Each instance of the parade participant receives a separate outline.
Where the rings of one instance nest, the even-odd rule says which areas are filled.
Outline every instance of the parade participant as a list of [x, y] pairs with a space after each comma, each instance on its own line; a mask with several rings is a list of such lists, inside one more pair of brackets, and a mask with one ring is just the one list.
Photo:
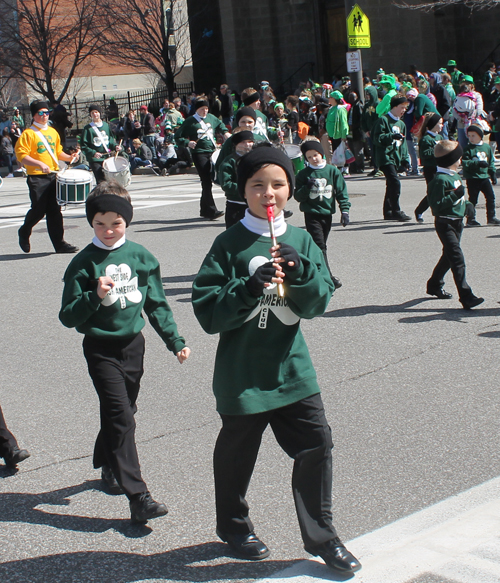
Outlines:
[[378, 175], [382, 175], [376, 165], [375, 161], [372, 134], [372, 130], [375, 123], [379, 117], [376, 111], [376, 108], [378, 104], [378, 96], [376, 88], [372, 85], [368, 85], [364, 88], [365, 94], [365, 101], [361, 118], [361, 127], [368, 139], [368, 141], [373, 169], [367, 176], [371, 177]]
[[121, 145], [116, 145], [114, 138], [112, 135], [108, 124], [101, 119], [102, 111], [101, 107], [97, 104], [90, 104], [89, 111], [92, 121], [83, 128], [80, 142], [82, 150], [89, 162], [97, 183], [99, 183], [105, 180], [103, 169], [103, 163], [107, 155], [111, 154], [111, 150], [122, 151]]
[[328, 112], [325, 124], [327, 132], [332, 144], [332, 151], [334, 154], [336, 150], [341, 144], [342, 140], [346, 139], [349, 132], [347, 109], [341, 105], [342, 95], [339, 91], [334, 91], [329, 94], [328, 100], [331, 106]]
[[480, 223], [476, 220], [475, 211], [478, 202], [478, 198], [480, 191], [484, 194], [486, 201], [486, 214], [487, 224], [492, 225], [500, 225], [500, 219], [496, 218], [496, 211], [495, 194], [492, 185], [497, 185], [497, 180], [495, 162], [495, 158], [491, 146], [483, 141], [484, 133], [481, 127], [477, 125], [471, 125], [466, 129], [467, 137], [469, 142], [464, 151], [462, 159], [463, 177], [466, 181], [469, 200], [474, 208], [474, 213], [467, 217], [467, 226], [480, 226]]
[[176, 143], [180, 146], [186, 146], [191, 148], [193, 161], [199, 175], [202, 187], [200, 203], [200, 216], [209, 220], [214, 220], [222, 216], [224, 212], [217, 209], [212, 192], [212, 166], [211, 157], [216, 148], [215, 133], [220, 133], [227, 139], [230, 135], [222, 121], [218, 119], [208, 112], [209, 108], [208, 103], [205, 99], [197, 99], [195, 103], [195, 114], [186, 119], [176, 132], [175, 137]]
[[331, 228], [332, 216], [336, 211], [335, 201], [338, 202], [341, 213], [341, 223], [345, 228], [349, 223], [349, 210], [351, 205], [349, 201], [346, 184], [343, 176], [336, 166], [326, 163], [321, 143], [315, 140], [307, 140], [301, 146], [301, 150], [308, 163], [307, 167], [301, 170], [296, 177], [296, 185], [293, 197], [300, 203], [300, 209], [304, 214], [306, 228], [315, 242], [322, 251], [333, 282], [336, 289], [342, 286], [340, 279], [332, 275], [327, 258], [327, 241]]
[[398, 174], [399, 167], [408, 168], [408, 153], [406, 141], [406, 127], [401, 118], [408, 105], [408, 99], [401, 94], [397, 94], [391, 98], [390, 111], [378, 119], [373, 127], [372, 134], [376, 164], [384, 174], [386, 179], [386, 189], [383, 207], [383, 217], [387, 220], [409, 221], [410, 217], [401, 210], [399, 202], [401, 190], [401, 184]]
[[437, 173], [428, 186], [428, 199], [432, 213], [435, 217], [435, 226], [436, 232], [443, 246], [442, 255], [434, 269], [432, 274], [427, 283], [427, 294], [435, 296], [439, 299], [451, 299], [452, 295], [443, 289], [445, 275], [451, 269], [463, 308], [469, 310], [483, 303], [484, 299], [475, 296], [466, 280], [466, 269], [464, 256], [460, 244], [463, 228], [463, 218], [468, 204], [465, 200], [465, 194], [461, 178], [457, 171], [460, 164], [462, 153], [462, 148], [456, 141], [442, 140], [435, 145], [435, 154], [437, 165]]
[[30, 104], [30, 110], [33, 117], [33, 125], [22, 133], [16, 144], [15, 150], [17, 161], [25, 166], [28, 175], [27, 181], [31, 203], [31, 208], [27, 213], [23, 224], [18, 231], [19, 244], [24, 253], [29, 253], [31, 249], [30, 240], [32, 229], [46, 215], [47, 230], [56, 253], [75, 253], [79, 248], [64, 241], [63, 219], [60, 206], [56, 198], [56, 173], [59, 169], [58, 160], [72, 162], [77, 159], [77, 155], [71, 156], [64, 153], [57, 131], [48, 125], [49, 113], [49, 104], [45, 101], [35, 101]]
[[132, 522], [139, 523], [167, 514], [166, 506], [153, 500], [141, 475], [135, 439], [135, 422], [136, 402], [143, 373], [144, 339], [141, 331], [144, 326], [143, 310], [156, 331], [181, 364], [189, 357], [190, 351], [179, 334], [163, 289], [159, 263], [155, 257], [142, 246], [126, 239], [126, 229], [132, 220], [133, 210], [128, 192], [116, 182], [101, 182], [90, 194], [86, 203], [87, 220], [94, 230], [95, 235], [91, 243], [75, 257], [68, 267], [64, 276], [64, 288], [59, 318], [65, 327], [73, 327], [84, 335], [83, 348], [89, 372], [100, 401], [101, 426], [94, 448], [94, 468], [102, 468], [102, 481], [111, 494], [125, 493], [129, 500]]
[[386, 75], [382, 75], [380, 80], [379, 85], [383, 93], [383, 97], [376, 107], [376, 114], [380, 117], [388, 113], [391, 108], [391, 100], [397, 93], [396, 86], [396, 82], [395, 78], [391, 75]]
[[240, 158], [251, 150], [254, 144], [255, 140], [253, 133], [249, 130], [241, 128], [235, 128], [233, 135], [231, 137], [231, 142], [234, 149], [233, 153], [227, 157], [219, 169], [220, 181], [220, 185], [226, 196], [226, 204], [225, 219], [226, 229], [237, 223], [239, 221], [244, 218], [245, 212], [248, 206], [244, 198], [240, 197], [237, 184], [237, 172], [236, 167]]
[[[195, 314], [204, 330], [210, 334], [220, 334], [214, 373], [213, 388], [222, 425], [214, 451], [215, 491], [218, 535], [241, 559], [260, 560], [269, 556], [270, 550], [255, 534], [245, 498], [265, 429], [270, 425], [279, 444], [294, 461], [292, 487], [300, 529], [306, 551], [323, 559], [329, 567], [346, 572], [358, 571], [362, 566], [340, 541], [332, 522], [331, 504], [332, 470], [332, 437], [326, 418], [314, 369], [300, 327], [300, 319], [323, 315], [334, 289], [321, 252], [308, 233], [284, 222], [283, 210], [294, 189], [294, 170], [290, 159], [279, 150], [262, 144], [243, 157], [238, 166], [238, 190], [249, 206], [242, 221], [216, 238], [193, 283], [192, 301]], [[284, 298], [278, 294], [276, 283], [284, 285]], [[278, 243], [272, 247], [270, 222]]]
[[15, 437], [7, 427], [3, 414], [1, 406], [0, 407], [0, 457], [4, 459], [6, 466], [14, 468], [21, 462], [30, 457], [30, 453], [25, 449], [20, 449], [17, 441]]
[[[436, 143], [442, 139], [440, 132], [443, 127], [443, 120], [438, 113], [429, 112], [425, 114], [425, 118], [418, 136], [419, 139], [418, 146], [420, 158], [423, 168], [423, 173], [427, 186], [434, 177], [437, 171], [437, 166], [436, 159], [434, 155], [434, 150]], [[418, 223], [424, 223], [423, 214], [429, 207], [427, 193], [415, 210], [415, 216]]]
[[276, 129], [269, 126], [267, 117], [260, 109], [261, 106], [260, 93], [253, 88], [246, 88], [241, 92], [241, 97], [244, 107], [251, 107], [256, 112], [256, 120], [254, 133], [260, 134], [265, 140], [277, 140], [280, 135]]

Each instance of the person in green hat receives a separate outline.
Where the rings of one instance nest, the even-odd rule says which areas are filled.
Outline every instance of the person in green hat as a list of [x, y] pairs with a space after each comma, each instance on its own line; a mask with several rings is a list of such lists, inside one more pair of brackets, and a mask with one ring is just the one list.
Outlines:
[[380, 78], [379, 86], [385, 91], [385, 95], [376, 108], [376, 112], [380, 118], [381, 117], [390, 111], [391, 107], [390, 105], [392, 97], [397, 94], [396, 87], [396, 83], [395, 78], [391, 75], [382, 75], [381, 80]]
[[451, 81], [455, 92], [458, 94], [461, 81], [463, 74], [458, 68], [455, 60], [449, 60], [446, 68], [451, 78]]
[[331, 106], [328, 112], [325, 124], [326, 130], [332, 142], [332, 152], [334, 152], [347, 137], [349, 130], [347, 111], [346, 107], [340, 104], [343, 99], [341, 91], [336, 90], [329, 93], [328, 101]]

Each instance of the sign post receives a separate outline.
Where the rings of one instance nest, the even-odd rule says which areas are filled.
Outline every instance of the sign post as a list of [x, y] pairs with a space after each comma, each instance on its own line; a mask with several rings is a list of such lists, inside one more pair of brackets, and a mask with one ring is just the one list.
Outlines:
[[347, 29], [348, 47], [351, 51], [346, 53], [347, 70], [351, 73], [357, 73], [351, 77], [353, 88], [357, 91], [361, 101], [364, 102], [363, 75], [361, 53], [360, 48], [371, 48], [370, 26], [369, 19], [363, 12], [357, 3], [350, 10], [351, 0], [345, 0], [347, 19]]

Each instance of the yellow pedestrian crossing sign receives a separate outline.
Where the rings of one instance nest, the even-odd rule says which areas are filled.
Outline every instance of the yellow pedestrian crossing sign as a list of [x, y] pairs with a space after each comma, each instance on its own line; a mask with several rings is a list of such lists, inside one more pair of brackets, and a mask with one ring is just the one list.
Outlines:
[[359, 6], [355, 4], [350, 13], [347, 19], [347, 25], [348, 47], [357, 49], [360, 48], [370, 48], [371, 46], [370, 32], [369, 19], [363, 12]]

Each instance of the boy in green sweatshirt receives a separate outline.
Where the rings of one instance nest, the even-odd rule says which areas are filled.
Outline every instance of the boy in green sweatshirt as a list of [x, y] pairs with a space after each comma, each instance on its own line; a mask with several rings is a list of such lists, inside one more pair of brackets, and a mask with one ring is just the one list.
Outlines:
[[435, 226], [436, 232], [443, 246], [443, 252], [427, 284], [427, 294], [435, 296], [439, 299], [451, 299], [452, 295], [444, 290], [444, 276], [451, 269], [463, 308], [469, 310], [482, 303], [484, 299], [475, 296], [466, 280], [466, 271], [464, 255], [460, 246], [460, 241], [463, 230], [463, 219], [466, 213], [467, 205], [462, 180], [457, 172], [463, 152], [458, 142], [443, 140], [437, 143], [434, 150], [437, 166], [437, 173], [428, 186], [428, 200], [432, 213], [435, 218]]
[[[306, 552], [321, 556], [331, 568], [352, 573], [362, 566], [341, 542], [332, 523], [331, 504], [332, 471], [331, 434], [325, 415], [315, 371], [300, 329], [300, 320], [324, 314], [334, 289], [322, 253], [308, 233], [284, 222], [283, 210], [294, 189], [294, 171], [292, 161], [278, 149], [263, 145], [256, 147], [242, 158], [238, 166], [238, 190], [249, 206], [242, 221], [216, 238], [194, 281], [192, 299], [195, 314], [206, 333], [220, 335], [214, 371], [213, 388], [222, 425], [214, 451], [214, 469], [218, 536], [240, 557], [257, 561], [270, 555], [269, 549], [255, 534], [245, 497], [265, 429], [270, 424], [279, 444], [294, 461], [293, 491], [300, 528]], [[274, 224], [275, 245], [268, 220], [270, 215]]]
[[477, 125], [471, 125], [466, 129], [466, 134], [469, 142], [465, 148], [462, 159], [463, 177], [466, 181], [469, 199], [474, 208], [474, 214], [467, 219], [467, 226], [481, 226], [475, 217], [475, 209], [480, 191], [484, 194], [486, 201], [486, 210], [487, 224], [494, 225], [500, 225], [500, 219], [496, 218], [495, 201], [495, 195], [492, 186], [497, 184], [497, 180], [494, 155], [490, 145], [483, 141], [484, 133], [481, 127]]
[[[336, 211], [335, 200], [339, 204], [341, 215], [340, 223], [345, 227], [349, 224], [349, 214], [350, 204], [348, 196], [346, 183], [342, 174], [337, 167], [325, 162], [323, 146], [316, 140], [307, 140], [301, 146], [301, 150], [308, 164], [306, 168], [302, 169], [297, 175], [294, 197], [300, 204], [300, 209], [304, 214], [306, 229], [323, 253], [327, 267], [330, 271], [326, 252], [327, 248], [326, 244], [331, 228], [332, 216]], [[342, 284], [339, 278], [331, 275], [335, 288], [340, 288]]]
[[125, 493], [129, 499], [132, 523], [140, 523], [167, 514], [166, 506], [153, 500], [142, 477], [135, 442], [135, 422], [136, 402], [143, 373], [144, 339], [141, 331], [145, 324], [142, 312], [146, 313], [153, 327], [181, 363], [189, 357], [190, 351], [179, 334], [170, 308], [165, 298], [158, 260], [143, 247], [126, 239], [125, 231], [132, 219], [133, 209], [128, 192], [115, 182], [105, 182], [99, 184], [89, 196], [86, 203], [86, 213], [89, 224], [94, 228], [95, 235], [91, 243], [77, 255], [69, 265], [64, 276], [64, 288], [59, 318], [66, 327], [73, 327], [84, 335], [83, 348], [89, 372], [100, 401], [101, 426], [94, 448], [94, 468], [102, 468], [103, 484], [111, 494]]

